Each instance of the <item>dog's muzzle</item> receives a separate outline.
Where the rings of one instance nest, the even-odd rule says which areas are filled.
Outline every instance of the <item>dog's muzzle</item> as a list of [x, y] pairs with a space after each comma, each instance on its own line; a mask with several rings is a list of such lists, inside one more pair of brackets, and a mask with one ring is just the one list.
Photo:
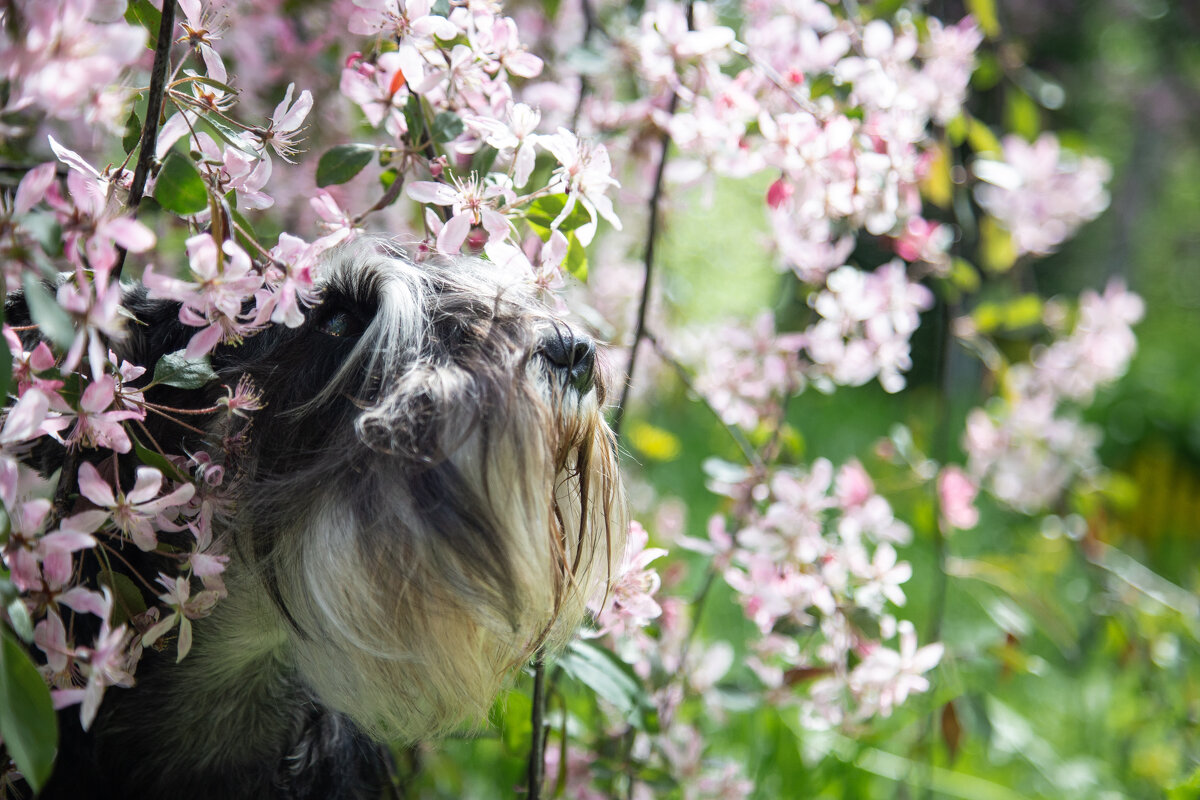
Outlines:
[[560, 379], [564, 386], [569, 386], [582, 395], [592, 389], [595, 383], [595, 343], [590, 337], [573, 331], [565, 326], [558, 325], [545, 329], [538, 352], [550, 365], [553, 371]]

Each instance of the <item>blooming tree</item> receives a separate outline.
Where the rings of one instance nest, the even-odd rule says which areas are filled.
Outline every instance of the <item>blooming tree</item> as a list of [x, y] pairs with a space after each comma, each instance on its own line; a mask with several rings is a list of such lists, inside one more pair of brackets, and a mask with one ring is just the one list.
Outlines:
[[[1098, 433], [1081, 415], [1098, 390], [1121, 376], [1134, 352], [1142, 302], [1117, 281], [1075, 300], [976, 302], [981, 282], [1012, 274], [1059, 246], [1108, 205], [1106, 163], [1066, 149], [1052, 133], [999, 139], [967, 106], [970, 79], [994, 19], [945, 20], [893, 3], [757, 0], [725, 14], [704, 3], [553, 4], [555, 15], [472, 0], [344, 0], [287, 7], [282, 2], [29, 0], [9, 4], [0, 26], [4, 153], [18, 157], [0, 212], [5, 288], [23, 291], [28, 316], [4, 323], [6, 410], [0, 441], [4, 691], [24, 697], [0, 722], [8, 758], [0, 786], [43, 783], [54, 758], [53, 709], [74, 708], [87, 729], [107, 689], [132, 685], [144, 647], [173, 647], [186, 658], [193, 628], [226, 594], [212, 516], [223, 501], [224, 464], [259, 404], [253, 385], [241, 381], [209, 412], [229, 419], [227, 439], [186, 457], [164, 453], [143, 424], [149, 414], [182, 421], [182, 411], [146, 401], [150, 386], [197, 387], [211, 378], [204, 359], [218, 345], [236, 346], [270, 325], [302, 325], [325, 252], [373, 228], [399, 231], [424, 252], [464, 253], [523, 269], [551, 305], [577, 315], [612, 340], [624, 374], [613, 426], [644, 413], [639, 395], [678, 376], [734, 442], [704, 462], [715, 512], [696, 530], [652, 490], [634, 491], [646, 528], [635, 523], [611, 591], [593, 600], [594, 626], [543, 668], [551, 688], [521, 707], [533, 722], [504, 742], [529, 768], [523, 785], [530, 796], [740, 798], [765, 790], [718, 734], [720, 722], [758, 705], [786, 711], [802, 731], [868, 731], [934, 685], [947, 653], [936, 627], [905, 617], [915, 522], [899, 513], [916, 491], [935, 503], [935, 521], [921, 532], [939, 542], [978, 525], [980, 492], [1023, 515], [1057, 514], [1071, 489], [1103, 480]], [[766, 243], [789, 289], [788, 311], [704, 328], [676, 319], [655, 289], [655, 248], [672, 198], [714, 194], [723, 180], [761, 186]], [[960, 465], [946, 449], [927, 455], [904, 427], [857, 459], [801, 458], [791, 406], [805, 393], [840, 393], [875, 383], [890, 395], [907, 389], [916, 332], [938, 313], [989, 374], [990, 395], [966, 417]], [[123, 333], [121, 276], [137, 272], [151, 297], [177, 301], [191, 340], [146, 374], [108, 349]], [[119, 567], [126, 546], [163, 556], [174, 572], [129, 577]], [[997, 335], [1013, 328], [1036, 329], [1039, 340], [1022, 355], [1003, 351]], [[744, 618], [716, 637], [702, 616], [722, 601]], [[34, 454], [48, 446], [66, 454], [58, 474], [39, 473]], [[65, 623], [72, 615], [94, 617], [92, 637]], [[76, 568], [85, 557], [100, 565], [96, 578]]]

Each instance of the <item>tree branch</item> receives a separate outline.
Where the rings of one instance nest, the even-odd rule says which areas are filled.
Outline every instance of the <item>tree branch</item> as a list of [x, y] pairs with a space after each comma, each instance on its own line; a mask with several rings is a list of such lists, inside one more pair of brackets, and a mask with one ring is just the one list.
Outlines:
[[[166, 78], [169, 66], [169, 57], [175, 22], [175, 0], [164, 0], [157, 39], [149, 89], [146, 116], [140, 141], [140, 148], [128, 199], [128, 205], [131, 211], [136, 211], [143, 197], [151, 166], [154, 161], [159, 124], [166, 87]], [[125, 262], [126, 250], [119, 247], [113, 278], [119, 279]]]
[[531, 717], [532, 725], [530, 755], [527, 772], [527, 800], [540, 800], [544, 771], [545, 726], [544, 720], [546, 700], [544, 656], [539, 652], [534, 663], [534, 685]]
[[[630, 346], [630, 357], [621, 398], [614, 412], [612, 426], [615, 435], [619, 437], [625, 411], [631, 392], [640, 344], [645, 337], [646, 318], [652, 286], [654, 255], [658, 235], [659, 217], [659, 207], [663, 189], [663, 180], [668, 159], [671, 140], [669, 129], [664, 129], [660, 137], [660, 157], [656, 170], [652, 193], [648, 208], [649, 218], [644, 259], [644, 282], [637, 317], [633, 342]], [[679, 90], [673, 90], [668, 104], [667, 119], [674, 118], [679, 99]], [[689, 32], [694, 29], [694, 13], [692, 0], [688, 0], [685, 13]]]

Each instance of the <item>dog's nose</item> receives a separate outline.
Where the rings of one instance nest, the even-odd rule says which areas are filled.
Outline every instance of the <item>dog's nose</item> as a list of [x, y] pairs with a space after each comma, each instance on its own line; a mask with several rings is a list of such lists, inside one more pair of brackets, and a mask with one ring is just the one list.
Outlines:
[[557, 326], [547, 330], [542, 337], [540, 353], [556, 370], [565, 376], [566, 383], [582, 394], [591, 389], [594, 384], [595, 343], [591, 338], [562, 327]]

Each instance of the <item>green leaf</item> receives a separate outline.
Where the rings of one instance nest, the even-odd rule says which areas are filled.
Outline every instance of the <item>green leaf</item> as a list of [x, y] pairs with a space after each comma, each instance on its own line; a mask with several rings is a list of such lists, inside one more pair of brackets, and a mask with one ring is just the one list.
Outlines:
[[528, 753], [532, 736], [532, 722], [531, 718], [532, 702], [529, 696], [518, 691], [512, 691], [497, 701], [497, 707], [501, 709], [502, 716], [500, 718], [501, 736], [506, 752], [516, 755]]
[[130, 115], [126, 122], [125, 129], [122, 140], [122, 148], [124, 153], [129, 154], [138, 146], [142, 133], [143, 124], [135, 109], [131, 109]]
[[573, 231], [567, 234], [568, 240], [568, 250], [563, 262], [563, 266], [569, 273], [582, 282], [586, 283], [588, 275], [588, 268], [586, 248], [580, 242]]
[[408, 131], [407, 136], [408, 141], [415, 145], [419, 144], [423, 138], [424, 120], [420, 98], [414, 93], [410, 93], [403, 111]]
[[[550, 229], [553, 222], [562, 211], [566, 204], [567, 194], [556, 194], [539, 198], [533, 201], [526, 212], [526, 218], [531, 224], [544, 229]], [[587, 211], [577, 202], [558, 228], [561, 232], [567, 233], [585, 224], [591, 220]]]
[[232, 202], [228, 208], [230, 217], [236, 223], [238, 227], [235, 231], [235, 237], [240, 245], [246, 250], [250, 252], [257, 250], [257, 235], [249, 221], [237, 209]]
[[968, 120], [967, 135], [967, 140], [971, 148], [978, 154], [993, 154], [1000, 157], [1003, 150], [1000, 141], [986, 124], [973, 117]]
[[977, 269], [968, 261], [960, 257], [954, 257], [951, 261], [951, 269], [949, 277], [953, 285], [962, 292], [973, 293], [980, 288], [981, 280]]
[[127, 22], [133, 25], [139, 24], [150, 33], [146, 44], [149, 49], [154, 50], [161, 22], [161, 12], [147, 0], [129, 0], [124, 17]]
[[378, 151], [375, 146], [363, 144], [347, 144], [334, 147], [322, 154], [317, 167], [316, 180], [319, 187], [345, 183], [357, 175], [374, 157]]
[[999, 34], [1001, 30], [994, 0], [966, 0], [966, 5], [968, 10], [978, 23], [983, 33], [989, 38], [993, 38]]
[[212, 132], [215, 136], [226, 144], [254, 158], [259, 158], [259, 152], [248, 142], [252, 141], [244, 136], [238, 131], [217, 119], [210, 117], [200, 117], [195, 124], [198, 128], [203, 128]]
[[208, 207], [208, 189], [194, 163], [189, 159], [177, 153], [171, 152], [166, 158], [158, 174], [154, 191], [154, 197], [164, 208], [181, 216], [187, 216], [201, 212]]
[[99, 582], [109, 587], [114, 596], [113, 617], [111, 624], [115, 627], [126, 622], [133, 616], [145, 612], [147, 608], [144, 597], [135, 583], [127, 576], [113, 571], [105, 570], [100, 573]]
[[34, 635], [34, 626], [25, 603], [19, 597], [10, 601], [6, 607], [9, 620], [15, 633], [26, 643], [32, 643]]
[[192, 81], [210, 86], [221, 90], [221, 91], [231, 95], [238, 95], [240, 90], [229, 84], [221, 82], [207, 76], [193, 75], [187, 77]]
[[1010, 233], [1006, 230], [992, 217], [986, 216], [980, 222], [979, 230], [980, 236], [980, 260], [984, 268], [994, 273], [1003, 273], [1010, 269], [1016, 261], [1018, 255]]
[[184, 349], [163, 355], [155, 366], [153, 382], [185, 389], [194, 389], [201, 388], [217, 377], [207, 356], [190, 361], [184, 357]]
[[187, 482], [191, 479], [162, 454], [147, 448], [134, 438], [133, 442], [135, 453], [140, 461], [145, 465], [156, 468], [168, 478], [177, 482]]
[[483, 146], [476, 152], [472, 158], [469, 170], [483, 176], [489, 172], [498, 155], [498, 151], [494, 148], [489, 146]]
[[18, 643], [7, 631], [0, 630], [0, 734], [8, 751], [15, 763], [35, 792], [39, 791], [50, 776], [57, 746], [57, 723], [49, 691], [31, 660]]
[[451, 112], [440, 112], [435, 117], [432, 124], [432, 133], [434, 140], [440, 143], [447, 143], [460, 136], [466, 127], [458, 116]]
[[68, 312], [60, 306], [43, 283], [33, 273], [25, 272], [22, 278], [26, 305], [33, 321], [50, 341], [65, 349], [71, 345], [75, 337], [75, 327]]
[[[8, 390], [11, 382], [12, 368], [12, 354], [6, 340], [0, 336], [0, 396], [7, 397]], [[3, 315], [0, 311], [0, 323], [3, 323]]]
[[1010, 88], [1006, 95], [1006, 104], [1004, 113], [1005, 127], [1028, 141], [1034, 141], [1038, 136], [1041, 126], [1040, 113], [1036, 104], [1026, 93], [1018, 89]]
[[638, 680], [630, 667], [613, 654], [591, 643], [578, 639], [573, 641], [557, 663], [567, 675], [590, 689], [597, 695], [612, 705], [629, 721], [641, 729], [648, 729], [647, 720], [642, 713], [650, 707]]

